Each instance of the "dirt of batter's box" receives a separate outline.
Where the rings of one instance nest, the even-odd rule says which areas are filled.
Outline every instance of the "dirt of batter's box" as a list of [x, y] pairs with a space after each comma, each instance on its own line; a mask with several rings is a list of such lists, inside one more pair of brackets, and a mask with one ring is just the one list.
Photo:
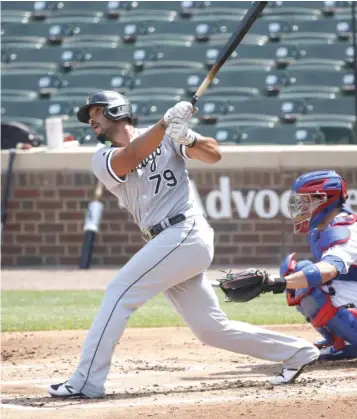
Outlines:
[[[48, 397], [46, 388], [49, 384], [62, 382], [69, 378], [79, 361], [82, 343], [87, 331], [64, 331], [13, 333], [2, 333], [2, 418], [67, 418], [101, 418], [105, 419], [118, 418], [225, 418], [295, 418], [338, 418], [351, 419], [357, 417], [357, 360], [323, 363], [318, 363], [308, 368], [292, 386], [273, 387], [268, 384], [268, 377], [280, 371], [280, 365], [202, 345], [187, 328], [157, 328], [151, 329], [127, 329], [115, 351], [111, 369], [106, 386], [107, 397], [100, 400], [59, 400]], [[318, 336], [309, 325], [270, 327], [286, 333], [312, 340]]]

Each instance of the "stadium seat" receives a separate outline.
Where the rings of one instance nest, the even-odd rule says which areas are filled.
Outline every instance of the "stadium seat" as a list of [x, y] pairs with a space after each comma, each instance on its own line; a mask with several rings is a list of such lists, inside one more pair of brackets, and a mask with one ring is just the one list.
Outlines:
[[74, 38], [75, 42], [100, 42], [102, 41], [116, 43], [134, 43], [139, 37], [148, 33], [148, 27], [141, 23], [123, 23], [114, 21], [116, 22], [82, 23], [76, 24], [73, 30]]
[[170, 46], [160, 46], [156, 48], [156, 52], [151, 56], [156, 58], [149, 61], [145, 61], [144, 65], [146, 69], [183, 68], [201, 70], [205, 68], [206, 62], [206, 48], [199, 45], [193, 45], [191, 46], [184, 46], [180, 47]]
[[204, 136], [215, 138], [220, 145], [233, 144], [237, 143], [240, 135], [241, 135], [238, 129], [234, 127], [220, 128], [215, 125], [207, 125], [197, 124], [192, 127], [193, 130]]
[[309, 116], [325, 116], [331, 118], [332, 115], [335, 118], [345, 118], [349, 121], [354, 120], [356, 116], [355, 103], [355, 97], [344, 97], [331, 100], [316, 100], [312, 99], [307, 102], [307, 114], [305, 118]]
[[48, 47], [44, 47], [40, 49], [16, 48], [8, 51], [7, 63], [3, 67], [4, 70], [11, 69], [40, 69], [44, 71], [68, 70], [72, 68], [75, 63], [80, 62], [83, 58], [83, 51], [76, 49], [67, 49]]
[[235, 67], [231, 67], [227, 66], [222, 68], [212, 83], [211, 91], [217, 94], [222, 94], [231, 92], [230, 96], [234, 95], [235, 92], [244, 92], [247, 90], [258, 90], [262, 95], [273, 96], [277, 95], [281, 88], [289, 84], [289, 77], [287, 73], [281, 70], [265, 71], [260, 70], [254, 71], [244, 71], [244, 68], [240, 69]]
[[254, 99], [242, 101], [231, 100], [227, 100], [226, 105], [227, 107], [226, 116], [220, 119], [220, 122], [237, 119], [235, 120], [246, 119], [265, 120], [275, 121], [274, 117], [277, 118], [284, 123], [293, 123], [307, 112], [307, 106], [305, 102], [301, 100], [283, 100], [279, 98], [260, 98], [258, 99]]
[[42, 97], [48, 97], [54, 94], [61, 87], [62, 83], [60, 77], [55, 74], [53, 74], [42, 72], [35, 72], [31, 73], [27, 70], [20, 71], [10, 70], [8, 75], [3, 71], [1, 76], [2, 96], [30, 95]]
[[159, 121], [163, 116], [168, 109], [174, 105], [176, 101], [170, 96], [159, 96], [155, 95], [151, 97], [147, 97], [137, 96], [128, 96], [132, 105], [134, 119], [135, 123], [139, 123], [145, 125], [150, 125], [155, 123]]
[[14, 44], [18, 44], [29, 43], [35, 43], [41, 45], [47, 43], [56, 45], [61, 43], [64, 37], [72, 36], [73, 32], [72, 28], [67, 25], [55, 25], [44, 23], [34, 23], [24, 24], [8, 23], [3, 25], [2, 26], [2, 41], [3, 45]]
[[321, 16], [322, 12], [323, 3], [314, 1], [313, 2], [309, 1], [305, 2], [297, 1], [276, 1], [274, 2], [270, 2], [269, 7], [265, 8], [264, 12], [264, 16], [268, 16], [275, 15], [273, 16], [288, 15], [304, 15], [312, 17], [317, 17]]
[[83, 18], [87, 17], [91, 17], [99, 19], [105, 15], [107, 8], [107, 2], [101, 1], [90, 1], [86, 2], [80, 1], [61, 1], [57, 3], [57, 7], [55, 7], [51, 15], [53, 17], [75, 17], [79, 21]]
[[13, 1], [5, 2], [1, 2], [2, 16], [4, 12], [7, 13], [25, 12], [29, 14], [32, 20], [42, 20], [50, 16], [57, 7], [59, 2], [53, 1], [17, 1]]
[[304, 118], [297, 122], [296, 127], [304, 129], [312, 129], [316, 126], [323, 133], [325, 138], [326, 144], [357, 144], [356, 133], [356, 124], [352, 122], [342, 121], [338, 119], [333, 119], [330, 115], [330, 118], [326, 119], [321, 119], [317, 117], [314, 119], [309, 118], [308, 120], [304, 120]]
[[129, 71], [132, 69], [133, 51], [131, 48], [108, 48], [89, 47], [78, 50], [81, 51], [80, 59], [72, 63], [72, 69], [75, 71], [84, 69], [88, 70], [101, 69], [111, 69], [115, 72], [120, 71]]
[[351, 22], [341, 19], [342, 20], [333, 19], [331, 20], [327, 19], [320, 19], [316, 20], [311, 20], [294, 22], [294, 32], [283, 34], [280, 40], [287, 42], [299, 42], [301, 43], [306, 41], [313, 42], [331, 43], [337, 40], [345, 40], [350, 37], [351, 27]]
[[82, 96], [87, 96], [101, 90], [114, 90], [126, 95], [132, 86], [132, 77], [127, 74], [121, 74], [120, 70], [116, 74], [111, 70], [78, 70], [63, 76], [61, 90], [61, 95], [70, 97], [84, 95]]
[[285, 126], [281, 127], [275, 127], [267, 129], [261, 127], [259, 128], [248, 128], [243, 131], [239, 139], [239, 144], [268, 144], [295, 145], [301, 144], [305, 145], [314, 144], [325, 144], [325, 138], [323, 133], [319, 129], [312, 127], [303, 127], [299, 128], [294, 126]]
[[293, 93], [306, 93], [310, 95], [309, 97], [314, 97], [314, 94], [321, 92], [331, 95], [342, 94], [353, 94], [355, 91], [354, 77], [352, 72], [332, 70], [326, 70], [322, 71], [317, 69], [296, 69], [296, 70], [289, 72], [290, 80], [290, 85], [282, 88], [282, 92]]
[[282, 34], [286, 33], [290, 33], [293, 29], [292, 28], [292, 22], [287, 19], [280, 19], [277, 17], [268, 19], [263, 17], [255, 22], [250, 29], [249, 33], [263, 35], [268, 37], [270, 41], [274, 42], [278, 42], [281, 38]]
[[74, 114], [74, 105], [70, 102], [66, 101], [52, 100], [38, 100], [22, 102], [20, 101], [16, 102], [3, 100], [1, 104], [1, 115], [7, 117], [25, 117], [39, 119], [46, 119], [47, 117], [54, 116], [68, 117]]
[[288, 69], [292, 71], [296, 63], [296, 67], [306, 67], [313, 66], [316, 68], [317, 66], [332, 67], [351, 67], [353, 64], [353, 47], [349, 44], [342, 44], [327, 44], [323, 45], [319, 44], [304, 45], [300, 50], [300, 59]]
[[77, 120], [70, 119], [72, 120], [64, 120], [63, 124], [63, 128], [64, 134], [68, 134], [73, 136], [75, 140], [79, 141], [80, 144], [84, 146], [88, 145], [89, 146], [95, 146], [99, 144], [97, 138], [95, 134], [92, 130], [89, 125], [79, 123]]
[[283, 68], [299, 59], [300, 55], [299, 47], [292, 45], [286, 45], [279, 43], [274, 44], [265, 44], [264, 46], [254, 45], [240, 45], [232, 54], [226, 65], [242, 65], [253, 64], [271, 67]]
[[346, 12], [350, 12], [351, 6], [351, 2], [349, 1], [323, 1], [324, 5], [322, 11], [325, 16], [332, 16], [337, 14]]
[[176, 96], [191, 95], [195, 92], [201, 82], [204, 78], [206, 73], [203, 71], [195, 71], [184, 69], [170, 69], [158, 70], [148, 70], [143, 72], [142, 74], [138, 74], [134, 82], [134, 94], [139, 95], [170, 94], [174, 97]]

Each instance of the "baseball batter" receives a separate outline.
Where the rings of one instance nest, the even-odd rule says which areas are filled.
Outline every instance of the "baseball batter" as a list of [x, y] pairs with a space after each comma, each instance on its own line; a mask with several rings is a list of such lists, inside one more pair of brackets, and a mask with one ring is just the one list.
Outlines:
[[229, 321], [220, 308], [216, 295], [205, 274], [212, 261], [214, 252], [214, 233], [194, 201], [185, 164], [186, 159], [197, 159], [207, 163], [216, 163], [221, 157], [219, 147], [213, 138], [204, 137], [187, 128], [194, 111], [190, 102], [180, 102], [168, 110], [158, 123], [146, 129], [136, 129], [132, 124], [132, 114], [130, 102], [123, 96], [113, 91], [104, 91], [92, 95], [77, 114], [79, 121], [89, 123], [97, 136], [105, 136], [112, 145], [98, 150], [92, 160], [93, 172], [109, 191], [121, 200], [133, 216], [147, 242], [145, 246], [129, 260], [107, 287], [102, 304], [85, 341], [80, 362], [76, 370], [67, 382], [48, 386], [50, 395], [57, 397], [103, 397], [105, 393], [105, 383], [109, 370], [114, 349], [125, 328], [130, 315], [152, 297], [162, 292], [193, 333], [205, 344], [262, 359], [283, 362], [283, 369], [290, 373], [280, 383], [293, 382], [305, 366], [316, 360], [320, 353], [310, 342], [241, 322]]

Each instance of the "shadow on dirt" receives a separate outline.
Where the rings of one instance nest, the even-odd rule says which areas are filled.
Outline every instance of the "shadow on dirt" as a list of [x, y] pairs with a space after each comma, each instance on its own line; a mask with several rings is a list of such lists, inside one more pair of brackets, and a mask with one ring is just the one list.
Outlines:
[[84, 398], [78, 399], [67, 399], [67, 400], [48, 397], [32, 397], [2, 398], [2, 404], [9, 404], [19, 406], [37, 408], [41, 407], [55, 409], [62, 407], [74, 406], [80, 404], [88, 404], [105, 402], [119, 400], [128, 400], [133, 399], [155, 397], [165, 395], [183, 394], [192, 393], [201, 393], [211, 391], [217, 391], [224, 390], [257, 388], [270, 390], [274, 387], [263, 382], [253, 381], [229, 380], [224, 380], [218, 383], [206, 383], [202, 382], [197, 385], [187, 386], [180, 386], [168, 389], [157, 387], [152, 387], [144, 389], [136, 389], [136, 391], [127, 391], [118, 393], [114, 392], [107, 395], [102, 399], [88, 399]]

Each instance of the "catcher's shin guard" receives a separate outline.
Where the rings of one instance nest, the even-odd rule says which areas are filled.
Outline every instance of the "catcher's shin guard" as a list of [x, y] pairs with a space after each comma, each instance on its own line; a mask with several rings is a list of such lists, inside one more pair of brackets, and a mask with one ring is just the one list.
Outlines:
[[[311, 323], [317, 330], [321, 332], [319, 329], [323, 328], [329, 331], [333, 340], [332, 344], [339, 348], [344, 347], [344, 341], [353, 344], [357, 343], [357, 318], [352, 310], [342, 307], [337, 307], [333, 306], [330, 296], [322, 290], [318, 288], [313, 288], [311, 292], [303, 297], [298, 307], [298, 309]], [[326, 338], [325, 333], [321, 334]]]

